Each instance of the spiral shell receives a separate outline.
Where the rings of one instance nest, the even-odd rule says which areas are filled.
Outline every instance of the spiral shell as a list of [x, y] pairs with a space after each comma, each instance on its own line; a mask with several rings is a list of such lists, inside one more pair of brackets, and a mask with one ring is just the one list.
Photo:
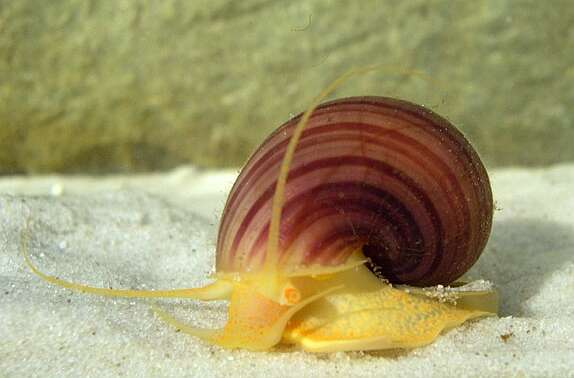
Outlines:
[[[294, 153], [285, 189], [285, 197], [280, 225], [277, 269], [292, 275], [311, 266], [336, 266], [345, 262], [358, 248], [369, 258], [371, 269], [392, 282], [421, 286], [450, 283], [466, 272], [477, 260], [488, 239], [492, 222], [493, 202], [488, 176], [477, 154], [460, 132], [446, 120], [424, 107], [396, 99], [381, 97], [351, 97], [324, 103], [313, 112]], [[273, 196], [281, 163], [293, 131], [301, 114], [279, 127], [255, 152], [244, 167], [229, 196], [223, 215], [218, 236], [216, 266], [217, 272], [256, 272], [262, 269], [265, 258]]]

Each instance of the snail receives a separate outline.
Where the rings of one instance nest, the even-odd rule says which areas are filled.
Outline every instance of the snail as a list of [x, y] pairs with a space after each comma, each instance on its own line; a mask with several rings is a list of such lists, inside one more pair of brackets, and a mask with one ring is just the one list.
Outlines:
[[221, 347], [268, 350], [280, 343], [291, 344], [310, 352], [322, 352], [417, 347], [431, 343], [442, 332], [474, 318], [495, 315], [497, 310], [497, 293], [488, 285], [465, 284], [457, 281], [477, 260], [487, 242], [492, 224], [493, 200], [487, 173], [477, 154], [460, 132], [445, 119], [425, 108], [406, 101], [384, 97], [349, 97], [319, 104], [344, 78], [327, 88], [306, 112], [287, 121], [268, 137], [243, 167], [228, 197], [218, 232], [214, 281], [205, 287], [173, 290], [122, 290], [91, 287], [62, 280], [41, 272], [24, 252], [25, 262], [34, 274], [46, 281], [76, 291], [114, 297], [170, 297], [229, 301], [227, 324], [221, 329], [202, 329], [181, 323], [156, 306], [151, 305], [158, 317], [182, 331]]

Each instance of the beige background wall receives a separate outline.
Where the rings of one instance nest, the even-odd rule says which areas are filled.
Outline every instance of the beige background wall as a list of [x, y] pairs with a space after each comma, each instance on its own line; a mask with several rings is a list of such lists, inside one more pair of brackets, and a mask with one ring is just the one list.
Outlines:
[[425, 104], [458, 125], [478, 149], [488, 165], [542, 165], [574, 159], [574, 48], [574, 11], [568, 0], [464, 1], [264, 1], [260, 0], [150, 1], [0, 0], [0, 173], [77, 172], [101, 173], [166, 169], [186, 162], [208, 167], [238, 166], [271, 130], [299, 111], [330, 81], [349, 68], [376, 63], [425, 71], [433, 80], [398, 75], [398, 68], [355, 79], [337, 92], [336, 96], [373, 94], [394, 96]]

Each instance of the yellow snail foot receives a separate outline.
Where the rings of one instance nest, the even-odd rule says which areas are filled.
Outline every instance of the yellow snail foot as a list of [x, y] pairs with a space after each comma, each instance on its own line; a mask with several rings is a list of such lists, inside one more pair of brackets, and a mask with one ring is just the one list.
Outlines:
[[396, 288], [379, 281], [365, 266], [361, 266], [339, 274], [331, 280], [345, 282], [345, 287], [329, 294], [303, 308], [293, 316], [284, 333], [284, 341], [298, 345], [304, 350], [312, 352], [325, 352], [359, 350], [377, 350], [395, 348], [412, 348], [428, 344], [435, 340], [441, 332], [457, 326], [469, 319], [496, 314], [497, 300], [496, 294], [493, 290], [466, 292], [460, 289], [443, 303], [430, 291], [423, 289], [406, 287]]

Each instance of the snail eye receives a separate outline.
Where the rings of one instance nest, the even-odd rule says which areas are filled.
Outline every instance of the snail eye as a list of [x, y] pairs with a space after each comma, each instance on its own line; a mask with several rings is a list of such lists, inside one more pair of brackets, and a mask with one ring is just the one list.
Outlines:
[[296, 304], [301, 301], [301, 292], [290, 282], [284, 286], [281, 294], [280, 305], [286, 305], [291, 306]]

